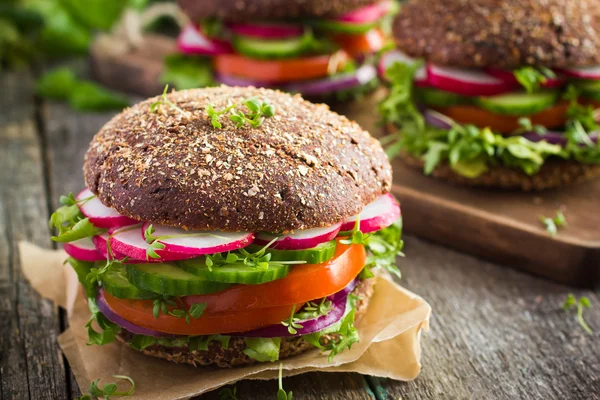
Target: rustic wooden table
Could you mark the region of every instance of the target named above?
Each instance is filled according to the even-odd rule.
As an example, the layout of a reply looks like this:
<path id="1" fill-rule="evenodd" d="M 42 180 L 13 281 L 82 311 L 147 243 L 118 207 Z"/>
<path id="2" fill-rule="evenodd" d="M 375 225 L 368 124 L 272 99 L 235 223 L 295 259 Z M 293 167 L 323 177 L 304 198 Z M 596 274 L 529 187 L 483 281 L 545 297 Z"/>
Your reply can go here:
<path id="1" fill-rule="evenodd" d="M 600 399 L 600 296 L 598 292 L 576 290 L 526 275 L 508 267 L 491 263 L 407 236 L 406 247 L 407 258 L 399 260 L 403 274 L 402 285 L 428 299 L 433 309 L 430 332 L 422 337 L 423 371 L 415 381 L 407 383 L 351 374 L 313 373 L 285 379 L 284 386 L 301 399 Z M 61 194 L 79 190 L 83 182 L 81 168 L 84 153 L 92 137 L 113 113 L 88 114 L 76 113 L 63 104 L 50 104 L 35 98 L 33 91 L 34 79 L 30 73 L 4 73 L 0 78 L 0 396 L 4 399 L 64 399 L 79 396 L 79 390 L 55 340 L 66 324 L 64 313 L 36 294 L 22 277 L 16 243 L 25 239 L 46 248 L 56 246 L 50 241 L 47 221 Z M 596 332 L 593 336 L 586 334 L 577 323 L 574 314 L 561 310 L 562 303 L 571 292 L 578 296 L 589 296 L 592 308 L 584 315 Z M 275 398 L 276 381 L 258 382 L 248 381 L 237 384 L 239 399 Z M 210 393 L 200 398 L 217 399 L 217 393 Z"/>

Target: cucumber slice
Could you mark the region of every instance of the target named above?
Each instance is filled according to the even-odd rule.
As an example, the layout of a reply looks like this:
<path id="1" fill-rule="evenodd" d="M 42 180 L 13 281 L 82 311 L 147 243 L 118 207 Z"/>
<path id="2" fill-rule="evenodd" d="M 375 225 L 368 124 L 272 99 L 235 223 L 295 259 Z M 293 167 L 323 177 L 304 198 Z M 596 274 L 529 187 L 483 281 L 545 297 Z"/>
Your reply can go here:
<path id="1" fill-rule="evenodd" d="M 312 22 L 312 25 L 323 30 L 331 32 L 335 32 L 353 34 L 363 34 L 367 32 L 377 26 L 379 21 L 361 24 L 351 23 L 338 21 L 328 20 L 316 20 Z"/>
<path id="2" fill-rule="evenodd" d="M 204 257 L 182 261 L 179 264 L 182 269 L 200 278 L 212 281 L 226 283 L 249 284 L 251 285 L 260 284 L 283 278 L 288 274 L 292 267 L 291 265 L 275 264 L 270 266 L 269 270 L 260 270 L 250 266 L 243 265 L 229 264 L 218 267 L 214 266 L 210 269 L 206 266 Z"/>
<path id="3" fill-rule="evenodd" d="M 417 101 L 430 106 L 444 107 L 462 104 L 467 104 L 471 103 L 471 99 L 465 96 L 462 96 L 451 92 L 430 88 L 415 88 L 415 96 Z"/>
<path id="4" fill-rule="evenodd" d="M 127 275 L 130 282 L 139 288 L 161 294 L 175 296 L 181 296 L 212 293 L 224 290 L 231 286 L 230 284 L 209 281 L 196 276 L 173 264 L 160 263 L 152 264 L 149 263 L 145 264 L 127 264 Z"/>
<path id="5" fill-rule="evenodd" d="M 278 40 L 261 39 L 238 36 L 233 39 L 233 46 L 238 52 L 249 57 L 258 58 L 266 58 L 270 59 L 277 58 L 286 58 L 298 56 L 307 51 L 310 47 L 311 42 L 310 37 L 304 36 L 295 38 Z"/>
<path id="6" fill-rule="evenodd" d="M 600 80 L 580 80 L 575 82 L 576 87 L 579 89 L 582 97 L 593 100 L 600 101 Z"/>
<path id="7" fill-rule="evenodd" d="M 322 243 L 313 248 L 301 250 L 287 250 L 267 249 L 266 252 L 271 254 L 271 261 L 306 261 L 307 264 L 315 264 L 325 262 L 334 257 L 336 246 L 336 241 L 333 240 L 328 242 Z M 250 252 L 256 252 L 263 247 L 259 245 L 253 244 L 245 248 Z"/>
<path id="8" fill-rule="evenodd" d="M 481 107 L 495 113 L 520 116 L 533 114 L 541 111 L 555 104 L 560 94 L 556 91 L 544 91 L 536 93 L 513 93 L 502 95 L 487 97 L 479 97 L 475 99 L 475 103 Z"/>
<path id="9" fill-rule="evenodd" d="M 123 299 L 150 299 L 156 297 L 156 294 L 146 290 L 139 289 L 128 281 L 126 267 L 123 265 L 118 268 L 114 268 L 108 271 L 102 278 L 102 285 L 106 291 L 115 297 Z"/>

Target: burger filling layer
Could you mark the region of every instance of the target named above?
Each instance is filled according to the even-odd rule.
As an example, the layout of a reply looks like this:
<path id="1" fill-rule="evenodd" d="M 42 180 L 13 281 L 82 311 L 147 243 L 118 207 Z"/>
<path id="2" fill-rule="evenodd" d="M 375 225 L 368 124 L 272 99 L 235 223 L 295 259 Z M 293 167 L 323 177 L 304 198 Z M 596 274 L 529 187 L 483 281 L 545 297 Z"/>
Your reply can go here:
<path id="1" fill-rule="evenodd" d="M 598 141 L 600 114 L 600 75 L 582 72 L 577 69 L 555 71 L 547 68 L 526 66 L 513 71 L 497 70 L 471 70 L 425 65 L 402 55 L 395 58 L 401 62 L 390 63 L 384 74 L 391 85 L 390 95 L 379 107 L 385 121 L 401 127 L 401 133 L 388 136 L 388 154 L 394 155 L 401 151 L 423 160 L 426 174 L 431 173 L 440 163 L 449 164 L 455 172 L 469 178 L 476 178 L 495 166 L 503 166 L 520 170 L 528 175 L 535 175 L 548 160 L 571 160 L 582 163 L 600 164 L 600 148 Z"/>
<path id="2" fill-rule="evenodd" d="M 87 188 L 76 196 L 70 195 L 61 197 L 62 206 L 52 215 L 51 224 L 58 230 L 53 240 L 64 243 L 68 258 L 85 290 L 92 316 L 87 326 L 90 344 L 103 345 L 114 341 L 117 335 L 126 338 L 131 347 L 141 351 L 151 346 L 186 347 L 190 353 L 206 350 L 212 341 L 226 349 L 231 337 L 245 341 L 244 355 L 259 361 L 277 361 L 282 338 L 301 338 L 334 356 L 360 339 L 354 325 L 356 306 L 361 301 L 359 288 L 364 280 L 373 276 L 372 269 L 381 268 L 400 276 L 394 262 L 402 249 L 400 207 L 390 194 L 381 196 L 362 210 L 360 214 L 329 227 L 309 229 L 290 233 L 197 231 L 139 222 L 126 217 L 103 205 Z"/>

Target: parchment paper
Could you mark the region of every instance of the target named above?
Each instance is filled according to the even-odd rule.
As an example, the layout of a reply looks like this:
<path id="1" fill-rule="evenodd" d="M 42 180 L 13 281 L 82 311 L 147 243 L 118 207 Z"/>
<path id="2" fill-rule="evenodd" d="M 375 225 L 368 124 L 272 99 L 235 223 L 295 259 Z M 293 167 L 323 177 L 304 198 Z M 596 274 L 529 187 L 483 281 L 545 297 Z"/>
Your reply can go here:
<path id="1" fill-rule="evenodd" d="M 243 379 L 273 379 L 277 377 L 280 362 L 265 363 L 239 368 L 221 369 L 172 364 L 166 361 L 145 356 L 117 342 L 102 346 L 86 346 L 87 336 L 84 326 L 91 316 L 75 274 L 71 267 L 62 263 L 67 257 L 63 250 L 46 250 L 29 243 L 21 242 L 19 248 L 23 272 L 39 293 L 67 310 L 70 328 L 57 338 L 60 346 L 68 360 L 80 387 L 85 391 L 93 380 L 100 378 L 103 383 L 115 381 L 112 375 L 126 375 L 133 378 L 136 384 L 135 394 L 130 399 L 185 399 Z M 420 334 L 422 329 L 427 330 L 431 308 L 423 299 L 395 284 L 389 276 L 377 276 L 375 293 L 364 316 L 355 324 L 360 334 L 361 341 L 335 357 L 330 365 L 326 356 L 316 350 L 283 360 L 284 376 L 316 371 L 333 372 L 352 372 L 400 380 L 413 380 L 420 371 Z"/>

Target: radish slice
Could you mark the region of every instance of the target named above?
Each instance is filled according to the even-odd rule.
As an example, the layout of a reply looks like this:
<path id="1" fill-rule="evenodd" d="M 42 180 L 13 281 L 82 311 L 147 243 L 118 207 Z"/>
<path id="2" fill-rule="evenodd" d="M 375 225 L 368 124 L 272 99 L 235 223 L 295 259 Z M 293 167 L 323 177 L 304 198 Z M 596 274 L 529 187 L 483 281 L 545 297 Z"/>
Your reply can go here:
<path id="1" fill-rule="evenodd" d="M 594 65 L 596 66 L 578 67 L 564 68 L 560 70 L 563 74 L 574 77 L 585 79 L 596 80 L 600 80 L 600 65 Z"/>
<path id="2" fill-rule="evenodd" d="M 105 206 L 90 190 L 86 188 L 76 196 L 76 200 L 81 201 L 81 200 L 90 199 L 83 202 L 79 207 L 81 211 L 89 220 L 94 226 L 101 228 L 107 228 L 120 227 L 136 223 L 138 221 L 122 215 L 113 209 Z"/>
<path id="3" fill-rule="evenodd" d="M 520 85 L 514 74 L 514 71 L 507 70 L 501 69 L 496 69 L 492 68 L 486 70 L 489 74 L 497 78 L 502 80 L 507 83 L 510 84 Z M 558 75 L 553 78 L 546 78 L 546 82 L 542 83 L 540 87 L 549 88 L 554 88 L 563 86 L 566 82 L 565 76 Z"/>
<path id="4" fill-rule="evenodd" d="M 144 239 L 140 232 L 143 224 L 138 224 L 126 227 L 109 229 L 111 250 L 116 254 L 121 254 L 126 256 L 133 260 L 142 260 L 145 262 L 166 262 L 193 258 L 194 255 L 179 253 L 172 253 L 164 249 L 155 251 L 161 258 L 151 258 L 146 256 L 146 250 L 150 245 Z"/>
<path id="5" fill-rule="evenodd" d="M 179 50 L 186 54 L 215 55 L 224 54 L 228 54 L 233 52 L 231 45 L 227 42 L 209 38 L 204 35 L 193 25 L 187 25 L 181 31 L 177 39 L 177 45 Z"/>
<path id="6" fill-rule="evenodd" d="M 378 66 L 379 74 L 382 79 L 386 79 L 385 73 L 390 66 L 397 62 L 402 64 L 411 65 L 415 64 L 417 61 L 404 53 L 398 50 L 392 50 L 385 53 L 381 56 L 380 61 Z M 417 86 L 427 86 L 427 73 L 425 67 L 420 67 L 416 72 L 414 77 L 414 81 Z"/>
<path id="7" fill-rule="evenodd" d="M 232 24 L 228 24 L 228 28 L 234 33 L 238 35 L 245 36 L 268 39 L 282 39 L 301 36 L 304 32 L 303 26 L 288 24 L 257 24 L 259 23 L 251 24 Z"/>
<path id="8" fill-rule="evenodd" d="M 157 237 L 168 236 L 174 236 L 170 238 L 160 239 L 159 242 L 165 244 L 165 252 L 179 254 L 192 258 L 201 255 L 219 253 L 239 249 L 247 246 L 252 243 L 254 237 L 254 233 L 242 232 L 202 231 L 189 231 L 179 228 L 153 224 L 154 231 L 153 235 Z M 142 225 L 141 234 L 141 238 L 145 243 L 144 233 L 151 224 L 147 222 Z"/>
<path id="9" fill-rule="evenodd" d="M 427 73 L 429 84 L 437 88 L 455 93 L 468 96 L 486 96 L 497 95 L 508 92 L 514 89 L 517 85 L 513 83 L 508 83 L 489 74 L 480 70 L 464 69 L 449 67 L 442 67 L 431 64 L 427 64 Z"/>
<path id="10" fill-rule="evenodd" d="M 304 230 L 299 230 L 292 234 L 281 236 L 279 236 L 264 232 L 258 233 L 254 242 L 260 245 L 266 245 L 276 238 L 278 239 L 271 245 L 271 248 L 285 250 L 298 250 L 312 248 L 320 244 L 334 239 L 340 230 L 342 223 L 338 223 L 331 226 L 322 228 L 315 228 Z"/>
<path id="11" fill-rule="evenodd" d="M 380 2 L 357 9 L 344 14 L 336 19 L 337 21 L 360 24 L 372 23 L 377 21 L 392 11 L 395 6 L 392 1 L 387 1 L 383 2 Z"/>
<path id="12" fill-rule="evenodd" d="M 96 249 L 102 256 L 104 261 L 109 258 L 107 248 L 107 241 L 109 237 L 109 233 L 105 233 L 92 237 L 91 239 Z M 127 256 L 118 252 L 111 248 L 112 255 L 114 259 L 121 260 L 126 258 Z M 133 260 L 129 258 L 130 261 L 146 261 L 144 260 Z"/>
<path id="13" fill-rule="evenodd" d="M 64 243 L 64 249 L 67 254 L 72 257 L 79 260 L 93 262 L 107 259 L 96 248 L 91 238 L 83 238 L 73 242 L 68 243 Z"/>
<path id="14" fill-rule="evenodd" d="M 354 228 L 357 218 L 360 218 L 359 228 L 361 232 L 368 233 L 380 230 L 390 225 L 400 217 L 401 213 L 399 204 L 391 194 L 387 193 L 379 197 L 374 201 L 364 207 L 360 213 L 360 214 L 350 217 L 343 221 L 341 228 L 341 232 L 350 231 Z"/>

